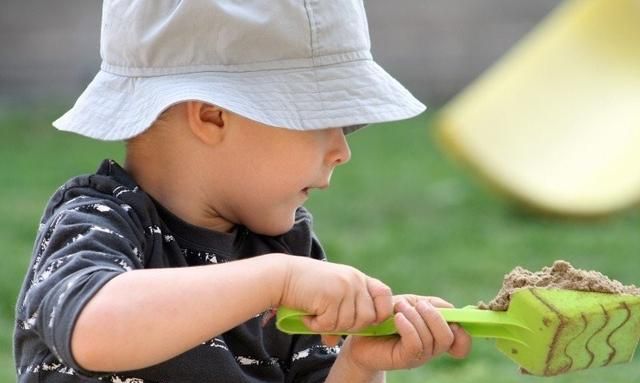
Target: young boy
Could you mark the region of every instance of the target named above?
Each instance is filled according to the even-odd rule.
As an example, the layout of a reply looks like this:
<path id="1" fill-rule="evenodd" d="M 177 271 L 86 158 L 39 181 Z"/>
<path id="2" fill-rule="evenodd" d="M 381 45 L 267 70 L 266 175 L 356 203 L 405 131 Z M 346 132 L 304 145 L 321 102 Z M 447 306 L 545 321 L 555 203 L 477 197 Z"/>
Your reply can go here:
<path id="1" fill-rule="evenodd" d="M 15 352 L 19 382 L 382 382 L 385 370 L 415 367 L 446 351 L 460 358 L 469 351 L 470 339 L 457 325 L 448 325 L 433 307 L 451 305 L 434 297 L 394 296 L 385 284 L 351 267 L 328 262 L 312 230 L 311 215 L 302 206 L 311 190 L 328 188 L 333 170 L 351 158 L 344 134 L 370 123 L 408 118 L 422 112 L 424 107 L 371 60 L 366 19 L 361 0 L 244 2 L 212 1 L 104 1 L 101 45 L 102 69 L 69 112 L 53 124 L 59 129 L 102 140 L 127 140 L 125 167 L 105 160 L 95 174 L 73 178 L 56 192 L 46 208 L 35 245 L 33 258 L 18 301 Z M 318 333 L 356 330 L 394 315 L 398 336 L 375 338 L 349 336 L 340 345 L 338 336 L 289 336 L 276 330 L 271 312 L 281 305 L 309 311 L 308 326 Z"/>

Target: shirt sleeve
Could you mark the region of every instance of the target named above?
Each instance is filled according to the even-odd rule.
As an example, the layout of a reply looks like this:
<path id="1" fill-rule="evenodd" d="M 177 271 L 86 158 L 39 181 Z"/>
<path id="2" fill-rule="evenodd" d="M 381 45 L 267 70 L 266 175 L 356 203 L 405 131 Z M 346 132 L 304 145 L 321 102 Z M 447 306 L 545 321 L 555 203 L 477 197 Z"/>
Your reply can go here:
<path id="1" fill-rule="evenodd" d="M 77 318 L 88 301 L 108 282 L 117 275 L 143 266 L 143 244 L 133 221 L 126 210 L 115 201 L 86 198 L 80 203 L 68 203 L 62 206 L 44 222 L 39 232 L 34 249 L 34 258 L 25 283 L 25 294 L 18 312 L 23 321 L 23 328 L 36 333 L 62 363 L 85 375 L 100 375 L 82 369 L 75 361 L 71 353 L 70 340 Z"/>

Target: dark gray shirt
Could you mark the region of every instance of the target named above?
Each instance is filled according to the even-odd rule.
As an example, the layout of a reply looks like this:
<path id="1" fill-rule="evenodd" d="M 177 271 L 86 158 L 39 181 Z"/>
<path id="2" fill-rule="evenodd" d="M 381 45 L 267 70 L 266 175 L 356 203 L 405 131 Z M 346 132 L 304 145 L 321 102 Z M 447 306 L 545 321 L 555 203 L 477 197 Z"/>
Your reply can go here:
<path id="1" fill-rule="evenodd" d="M 71 179 L 54 194 L 45 210 L 35 243 L 32 260 L 17 302 L 14 347 L 16 365 L 19 382 L 205 382 L 324 382 L 339 349 L 323 347 L 318 336 L 290 336 L 277 331 L 272 318 L 265 324 L 266 315 L 260 315 L 170 360 L 142 370 L 112 373 L 85 371 L 73 360 L 70 349 L 70 338 L 76 319 L 85 305 L 101 287 L 117 275 L 134 269 L 180 267 L 223 263 L 273 252 L 324 259 L 324 254 L 312 231 L 312 218 L 304 208 L 298 209 L 294 228 L 283 236 L 271 237 L 256 234 L 239 225 L 232 233 L 215 232 L 191 225 L 174 216 L 144 193 L 121 167 L 112 161 L 104 161 L 96 173 Z M 203 301 L 216 299 L 216 291 L 205 290 L 200 293 Z"/>

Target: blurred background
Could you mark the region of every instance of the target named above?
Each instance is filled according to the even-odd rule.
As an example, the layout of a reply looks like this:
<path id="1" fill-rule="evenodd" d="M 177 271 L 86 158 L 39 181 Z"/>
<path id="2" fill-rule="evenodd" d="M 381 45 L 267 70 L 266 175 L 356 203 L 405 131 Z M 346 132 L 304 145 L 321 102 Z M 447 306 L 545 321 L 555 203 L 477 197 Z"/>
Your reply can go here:
<path id="1" fill-rule="evenodd" d="M 315 194 L 308 204 L 315 216 L 317 231 L 332 261 L 351 264 L 387 282 L 398 293 L 414 293 L 441 296 L 460 306 L 491 299 L 501 285 L 502 276 L 518 264 L 536 271 L 558 259 L 567 259 L 579 268 L 596 269 L 626 283 L 639 283 L 637 260 L 640 242 L 637 232 L 640 215 L 635 209 L 606 218 L 582 221 L 533 215 L 500 198 L 451 161 L 435 141 L 431 127 L 433 114 L 509 49 L 560 2 L 556 0 L 406 0 L 400 3 L 382 0 L 366 0 L 374 56 L 378 62 L 431 108 L 426 115 L 388 127 L 373 127 L 350 138 L 353 154 L 352 162 L 336 171 L 330 190 Z M 99 143 L 51 129 L 50 123 L 69 107 L 99 69 L 100 1 L 90 0 L 59 0 L 52 2 L 29 0 L 3 0 L 0 16 L 0 216 L 0 248 L 3 265 L 0 269 L 0 382 L 15 381 L 11 347 L 14 303 L 30 257 L 38 220 L 47 199 L 58 186 L 74 175 L 94 171 L 103 157 L 122 161 L 123 149 L 120 143 Z M 444 357 L 419 369 L 390 373 L 389 382 L 533 382 L 539 379 L 524 375 L 488 341 L 479 340 L 467 360 L 457 361 Z M 639 360 L 630 364 L 581 372 L 555 378 L 553 382 L 640 382 Z"/>

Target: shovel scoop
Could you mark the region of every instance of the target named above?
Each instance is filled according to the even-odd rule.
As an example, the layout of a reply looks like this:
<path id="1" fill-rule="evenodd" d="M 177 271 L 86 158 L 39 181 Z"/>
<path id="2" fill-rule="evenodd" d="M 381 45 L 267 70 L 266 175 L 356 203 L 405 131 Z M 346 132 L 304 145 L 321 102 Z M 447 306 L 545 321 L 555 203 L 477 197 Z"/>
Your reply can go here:
<path id="1" fill-rule="evenodd" d="M 507 311 L 497 311 L 481 310 L 470 307 L 455 309 L 442 308 L 438 309 L 448 323 L 459 323 L 473 337 L 494 338 L 498 349 L 520 366 L 524 373 L 541 376 L 552 376 L 578 370 L 627 362 L 632 359 L 640 337 L 640 296 L 611 294 L 546 288 L 522 288 L 513 294 Z M 278 310 L 276 324 L 281 331 L 291 334 L 314 334 L 304 324 L 302 317 L 309 314 L 300 311 L 282 307 Z M 380 324 L 368 327 L 356 332 L 331 334 L 337 335 L 388 336 L 397 333 L 392 317 Z"/>

